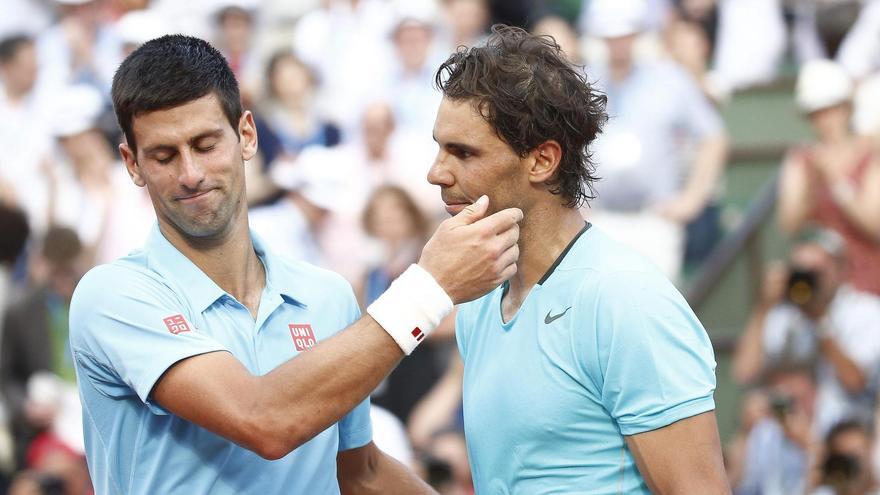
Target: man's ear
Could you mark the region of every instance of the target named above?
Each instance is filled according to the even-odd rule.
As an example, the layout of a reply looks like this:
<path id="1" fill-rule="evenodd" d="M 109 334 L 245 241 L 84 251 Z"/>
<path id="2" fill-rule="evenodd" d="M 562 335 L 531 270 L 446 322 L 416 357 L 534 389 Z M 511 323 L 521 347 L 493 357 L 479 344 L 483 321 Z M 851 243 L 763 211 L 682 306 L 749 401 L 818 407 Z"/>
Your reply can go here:
<path id="1" fill-rule="evenodd" d="M 144 187 L 146 183 L 142 176 L 134 151 L 129 146 L 127 143 L 121 143 L 119 146 L 120 153 L 126 168 L 134 184 L 140 187 Z"/>
<path id="2" fill-rule="evenodd" d="M 529 179 L 531 183 L 542 184 L 551 180 L 557 172 L 562 156 L 562 150 L 560 144 L 554 140 L 548 140 L 534 148 L 530 153 L 532 158 L 529 173 Z"/>
<path id="3" fill-rule="evenodd" d="M 258 147 L 258 142 L 256 128 L 252 112 L 246 110 L 240 119 L 238 130 L 242 153 L 242 159 L 246 161 L 252 159 L 256 154 Z"/>

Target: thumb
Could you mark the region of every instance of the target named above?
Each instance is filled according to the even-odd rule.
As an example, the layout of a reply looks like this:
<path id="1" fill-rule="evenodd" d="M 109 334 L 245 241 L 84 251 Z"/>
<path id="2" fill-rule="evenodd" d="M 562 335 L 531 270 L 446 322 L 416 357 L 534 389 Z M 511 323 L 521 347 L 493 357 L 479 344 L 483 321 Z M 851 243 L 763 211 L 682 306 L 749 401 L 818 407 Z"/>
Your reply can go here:
<path id="1" fill-rule="evenodd" d="M 489 200 L 487 195 L 482 195 L 477 201 L 466 207 L 456 215 L 453 218 L 457 224 L 464 225 L 469 225 L 483 218 L 488 209 Z"/>

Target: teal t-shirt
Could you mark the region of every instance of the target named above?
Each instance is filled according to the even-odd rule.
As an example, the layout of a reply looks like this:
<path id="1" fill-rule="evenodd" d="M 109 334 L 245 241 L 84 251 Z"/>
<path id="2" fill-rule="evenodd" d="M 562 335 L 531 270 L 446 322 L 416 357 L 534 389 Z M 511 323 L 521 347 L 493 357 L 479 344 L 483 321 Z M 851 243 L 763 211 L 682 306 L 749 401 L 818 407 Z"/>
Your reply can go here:
<path id="1" fill-rule="evenodd" d="M 504 324 L 501 315 L 502 286 L 480 299 L 459 307 L 456 329 L 459 348 L 465 364 L 463 401 L 466 439 L 477 494 L 589 494 L 650 493 L 625 442 L 624 436 L 647 432 L 714 409 L 715 365 L 712 347 L 706 332 L 679 292 L 651 263 L 588 224 L 539 283 L 530 292 L 514 317 Z"/>

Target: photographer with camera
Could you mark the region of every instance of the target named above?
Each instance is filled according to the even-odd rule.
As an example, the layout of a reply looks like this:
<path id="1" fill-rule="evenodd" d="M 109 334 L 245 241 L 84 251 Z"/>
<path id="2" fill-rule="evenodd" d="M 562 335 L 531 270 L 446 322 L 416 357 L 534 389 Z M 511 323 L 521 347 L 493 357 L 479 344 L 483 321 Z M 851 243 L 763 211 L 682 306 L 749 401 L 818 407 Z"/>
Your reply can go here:
<path id="1" fill-rule="evenodd" d="M 759 385 L 770 372 L 793 367 L 812 369 L 816 383 L 816 409 L 813 425 L 814 434 L 824 435 L 834 424 L 845 418 L 855 418 L 867 421 L 872 417 L 874 402 L 872 380 L 880 360 L 880 297 L 853 289 L 846 282 L 846 259 L 841 238 L 830 231 L 816 231 L 800 242 L 792 250 L 787 268 L 777 267 L 768 270 L 759 304 L 755 309 L 735 351 L 733 366 L 734 377 L 741 385 Z"/>

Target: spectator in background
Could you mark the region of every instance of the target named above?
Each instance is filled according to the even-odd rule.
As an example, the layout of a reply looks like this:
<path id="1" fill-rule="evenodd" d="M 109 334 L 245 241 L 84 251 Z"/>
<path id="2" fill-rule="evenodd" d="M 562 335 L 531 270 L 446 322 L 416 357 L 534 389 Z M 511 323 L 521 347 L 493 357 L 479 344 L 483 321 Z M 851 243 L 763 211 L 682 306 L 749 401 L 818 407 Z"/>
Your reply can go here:
<path id="1" fill-rule="evenodd" d="M 324 253 L 327 267 L 342 274 L 356 287 L 363 278 L 368 260 L 363 252 L 355 252 L 350 248 L 365 243 L 365 235 L 361 227 L 360 217 L 372 191 L 380 185 L 388 183 L 397 185 L 406 190 L 424 212 L 432 219 L 440 217 L 443 204 L 437 200 L 437 189 L 425 180 L 431 162 L 432 148 L 425 138 L 418 139 L 408 134 L 398 132 L 391 107 L 385 102 L 374 102 L 367 107 L 361 118 L 360 139 L 331 148 L 315 146 L 306 148 L 297 158 L 296 166 L 321 170 L 327 180 L 333 181 L 337 185 L 334 210 L 322 232 L 319 243 Z"/>
<path id="2" fill-rule="evenodd" d="M 817 387 L 817 405 L 813 430 L 822 436 L 836 423 L 845 418 L 855 418 L 868 421 L 873 417 L 876 391 L 873 379 L 880 367 L 880 298 L 872 294 L 858 291 L 845 283 L 847 264 L 843 243 L 837 235 L 829 231 L 819 231 L 798 244 L 792 251 L 787 269 L 775 268 L 768 270 L 761 300 L 753 312 L 733 356 L 733 376 L 742 385 L 757 385 L 768 373 L 793 367 L 810 369 L 815 374 Z"/>
<path id="3" fill-rule="evenodd" d="M 720 116 L 689 75 L 677 65 L 668 61 L 639 61 L 634 58 L 633 45 L 645 22 L 646 6 L 644 0 L 594 0 L 590 5 L 591 33 L 604 39 L 609 53 L 608 65 L 589 65 L 587 73 L 608 96 L 609 122 L 595 146 L 596 161 L 602 164 L 602 180 L 598 186 L 599 199 L 593 203 L 592 219 L 612 236 L 636 249 L 656 263 L 667 277 L 677 280 L 683 262 L 686 226 L 700 217 L 717 193 L 727 154 L 727 140 Z M 710 229 L 717 225 L 717 210 L 714 221 L 707 222 Z"/>
<path id="4" fill-rule="evenodd" d="M 42 247 L 34 262 L 38 283 L 18 301 L 9 307 L 2 324 L 2 341 L 0 361 L 0 373 L 4 398 L 10 410 L 18 461 L 22 465 L 33 440 L 43 435 L 42 445 L 52 444 L 63 450 L 80 454 L 83 450 L 81 415 L 75 384 L 76 380 L 68 336 L 68 320 L 69 304 L 74 288 L 87 267 L 83 263 L 83 248 L 75 232 L 69 229 L 56 227 L 49 230 L 43 240 Z"/>
<path id="5" fill-rule="evenodd" d="M 316 106 L 315 93 L 317 86 L 317 74 L 290 50 L 282 50 L 275 53 L 267 64 L 265 78 L 265 96 L 261 105 L 261 120 L 266 124 L 258 127 L 259 138 L 265 163 L 270 164 L 278 157 L 289 159 L 295 158 L 303 148 L 312 145 L 333 146 L 339 143 L 340 131 L 336 126 L 322 119 Z"/>
<path id="6" fill-rule="evenodd" d="M 824 447 L 824 454 L 821 460 L 820 486 L 811 495 L 867 495 L 877 493 L 878 483 L 872 471 L 872 447 L 873 441 L 870 429 L 858 421 L 846 420 L 835 425 L 826 437 Z"/>
<path id="7" fill-rule="evenodd" d="M 422 137 L 430 135 L 433 126 L 435 113 L 441 99 L 441 94 L 433 86 L 433 70 L 442 61 L 442 57 L 436 50 L 433 10 L 425 8 L 420 9 L 410 8 L 401 10 L 398 14 L 398 20 L 392 32 L 393 47 L 396 59 L 386 84 L 387 99 L 391 104 L 399 127 Z"/>
<path id="8" fill-rule="evenodd" d="M 57 139 L 61 153 L 59 162 L 52 167 L 53 174 L 50 182 L 48 199 L 51 224 L 66 226 L 74 229 L 85 246 L 88 260 L 103 262 L 113 260 L 140 246 L 146 238 L 152 223 L 152 216 L 148 194 L 143 190 L 134 186 L 107 140 L 97 127 L 99 117 L 104 108 L 103 100 L 96 90 L 86 84 L 59 89 L 54 107 L 53 133 Z"/>
<path id="9" fill-rule="evenodd" d="M 356 135 L 360 117 L 368 104 L 383 93 L 383 78 L 375 76 L 389 73 L 389 61 L 393 59 L 389 41 L 395 17 L 391 3 L 383 0 L 325 0 L 321 7 L 303 16 L 296 25 L 293 34 L 293 50 L 306 64 L 316 69 L 320 81 L 319 106 L 323 114 L 342 128 L 344 140 L 349 140 L 349 134 Z"/>
<path id="10" fill-rule="evenodd" d="M 406 191 L 398 186 L 388 184 L 377 187 L 368 200 L 363 212 L 362 223 L 365 233 L 374 241 L 373 258 L 369 263 L 362 290 L 362 300 L 364 308 L 370 304 L 388 288 L 393 280 L 410 264 L 417 261 L 431 226 L 424 214 Z M 447 317 L 435 331 L 432 336 L 394 370 L 377 388 L 371 396 L 372 402 L 388 410 L 403 422 L 407 422 L 415 405 L 433 386 L 443 374 L 451 349 L 450 345 L 453 335 L 454 319 Z"/>
<path id="11" fill-rule="evenodd" d="M 847 254 L 847 280 L 856 289 L 880 295 L 880 164 L 870 144 L 853 134 L 850 126 L 852 87 L 851 79 L 839 65 L 827 60 L 817 60 L 806 63 L 799 74 L 796 90 L 797 103 L 809 120 L 816 136 L 815 141 L 797 146 L 789 151 L 782 165 L 778 202 L 780 224 L 788 233 L 794 233 L 812 222 L 835 231 L 845 239 Z"/>
<path id="12" fill-rule="evenodd" d="M 18 208 L 0 199 L 0 230 L 3 234 L 0 238 L 0 322 L 9 298 L 13 265 L 18 261 L 24 250 L 30 231 L 25 214 Z"/>
<path id="13" fill-rule="evenodd" d="M 37 54 L 34 39 L 26 35 L 13 35 L 0 40 L 0 149 L 5 150 L 0 161 L 0 194 L 4 202 L 17 205 L 24 210 L 35 230 L 42 231 L 45 227 L 47 197 L 43 191 L 46 182 L 44 173 L 51 146 L 49 127 L 51 113 L 47 101 L 47 94 L 37 89 L 38 72 Z"/>
<path id="14" fill-rule="evenodd" d="M 257 72 L 256 68 L 259 61 L 255 49 L 255 41 L 257 9 L 260 3 L 256 0 L 221 0 L 215 3 L 215 10 L 213 16 L 216 26 L 214 45 L 224 56 L 227 60 L 242 89 L 241 97 L 244 104 L 249 106 L 253 103 L 255 95 L 251 83 Z"/>
<path id="15" fill-rule="evenodd" d="M 274 163 L 270 176 L 274 184 L 284 191 L 283 196 L 275 203 L 249 209 L 249 222 L 251 229 L 259 235 L 274 251 L 291 259 L 300 260 L 319 266 L 326 265 L 318 241 L 332 214 L 336 207 L 338 190 L 342 179 L 331 169 L 322 168 L 322 163 L 298 163 L 280 159 Z"/>
<path id="16" fill-rule="evenodd" d="M 746 437 L 742 458 L 729 460 L 734 464 L 741 464 L 740 477 L 731 480 L 735 495 L 747 495 L 794 494 L 805 493 L 809 486 L 809 471 L 811 456 L 814 446 L 811 424 L 815 412 L 814 395 L 815 387 L 811 371 L 806 369 L 794 367 L 783 370 L 779 369 L 767 376 L 766 388 L 758 393 L 765 394 L 769 409 L 763 417 L 756 418 Z"/>
<path id="17" fill-rule="evenodd" d="M 105 17 L 105 0 L 53 0 L 58 7 L 60 15 L 59 22 L 42 34 L 38 41 L 38 50 L 41 75 L 52 89 L 72 84 L 89 84 L 96 88 L 104 97 L 108 95 L 114 72 L 121 61 L 121 43 Z"/>

